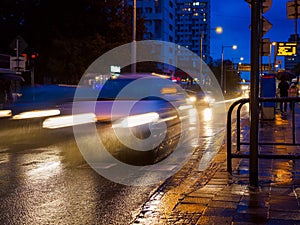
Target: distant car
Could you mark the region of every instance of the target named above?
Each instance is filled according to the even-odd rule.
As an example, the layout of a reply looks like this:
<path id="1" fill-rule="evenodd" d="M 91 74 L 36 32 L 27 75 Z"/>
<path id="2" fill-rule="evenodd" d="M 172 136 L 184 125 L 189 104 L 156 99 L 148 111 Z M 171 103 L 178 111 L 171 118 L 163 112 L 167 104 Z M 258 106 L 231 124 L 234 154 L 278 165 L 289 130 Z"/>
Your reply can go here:
<path id="1" fill-rule="evenodd" d="M 190 103 L 188 95 L 177 85 L 171 82 L 170 80 L 147 74 L 129 74 L 109 79 L 100 90 L 95 90 L 79 88 L 74 101 L 62 104 L 60 110 L 63 115 L 76 117 L 81 115 L 86 117 L 75 120 L 73 126 L 80 125 L 81 121 L 88 121 L 88 116 L 93 121 L 90 115 L 94 115 L 99 135 L 104 145 L 114 157 L 120 160 L 135 164 L 141 165 L 157 162 L 161 160 L 171 153 L 176 147 L 179 141 L 191 141 L 196 138 L 196 132 L 192 128 L 197 126 L 197 114 L 194 105 Z M 44 127 L 49 129 L 60 128 L 71 125 L 69 123 L 63 124 L 59 118 L 52 117 L 45 121 Z M 144 150 L 139 152 L 133 148 L 125 146 L 133 143 L 146 141 L 151 134 L 152 140 L 138 147 Z"/>
<path id="2" fill-rule="evenodd" d="M 211 93 L 212 92 L 207 91 L 205 92 L 201 90 L 197 90 L 197 91 L 185 89 L 186 93 L 189 95 L 190 101 L 194 103 L 195 105 L 204 106 L 212 106 L 215 102 L 215 100 Z"/>

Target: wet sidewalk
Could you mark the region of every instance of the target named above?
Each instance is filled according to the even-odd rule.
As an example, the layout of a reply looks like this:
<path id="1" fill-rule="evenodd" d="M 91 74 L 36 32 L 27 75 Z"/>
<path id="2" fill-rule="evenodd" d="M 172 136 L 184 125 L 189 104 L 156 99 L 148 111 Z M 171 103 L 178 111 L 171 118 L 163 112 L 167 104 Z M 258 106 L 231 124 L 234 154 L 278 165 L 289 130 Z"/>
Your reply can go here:
<path id="1" fill-rule="evenodd" d="M 174 182 L 177 183 L 181 176 L 182 181 L 180 185 L 168 184 L 156 193 L 145 206 L 139 216 L 133 224 L 240 224 L 300 224 L 300 159 L 259 159 L 259 189 L 254 189 L 249 187 L 249 159 L 233 159 L 233 174 L 231 175 L 227 172 L 226 155 L 226 147 L 222 147 L 211 164 L 210 168 L 204 171 L 191 171 L 189 177 L 184 177 L 177 174 Z M 292 134 L 291 115 L 286 119 L 281 118 L 280 114 L 276 114 L 275 120 L 260 121 L 260 141 L 265 142 L 292 143 Z M 268 146 L 264 145 L 259 147 L 260 153 L 267 154 L 300 154 L 300 146 L 282 146 L 284 145 Z M 300 105 L 296 103 L 296 143 L 300 143 Z M 241 132 L 242 140 L 249 141 L 249 123 L 248 119 L 244 119 Z M 249 146 L 242 145 L 241 151 L 245 152 L 249 151 Z M 196 158 L 187 169 L 191 167 L 198 167 Z"/>

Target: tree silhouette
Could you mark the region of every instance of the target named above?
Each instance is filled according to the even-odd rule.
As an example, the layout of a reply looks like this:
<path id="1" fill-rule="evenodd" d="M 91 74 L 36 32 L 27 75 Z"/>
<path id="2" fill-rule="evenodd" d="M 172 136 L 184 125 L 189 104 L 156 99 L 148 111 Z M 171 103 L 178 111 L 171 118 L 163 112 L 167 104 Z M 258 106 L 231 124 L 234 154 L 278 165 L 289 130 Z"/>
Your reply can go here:
<path id="1" fill-rule="evenodd" d="M 132 34 L 132 9 L 121 0 L 98 1 L 90 0 L 65 0 L 61 1 L 57 0 L 4 0 L 0 2 L 0 29 L 2 34 L 6 34 L 0 36 L 0 53 L 15 54 L 10 44 L 18 34 L 28 43 L 28 48 L 24 51 L 30 55 L 33 51 L 39 53 L 39 57 L 35 59 L 36 82 L 44 83 L 45 78 L 53 82 L 76 83 L 90 64 L 97 58 L 107 51 L 119 45 L 131 42 Z M 143 19 L 138 20 L 137 34 L 140 39 L 144 31 Z"/>

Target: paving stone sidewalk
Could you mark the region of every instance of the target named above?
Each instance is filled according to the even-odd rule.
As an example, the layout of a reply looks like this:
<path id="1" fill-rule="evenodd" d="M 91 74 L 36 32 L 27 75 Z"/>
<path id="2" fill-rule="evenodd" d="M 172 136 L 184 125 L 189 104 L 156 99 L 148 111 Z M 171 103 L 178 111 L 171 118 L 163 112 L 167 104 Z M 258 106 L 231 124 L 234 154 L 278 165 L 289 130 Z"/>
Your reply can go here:
<path id="1" fill-rule="evenodd" d="M 292 160 L 288 159 L 259 159 L 259 189 L 249 187 L 249 159 L 233 159 L 233 174 L 231 175 L 227 172 L 226 155 L 225 145 L 218 153 L 211 164 L 210 168 L 205 171 L 190 171 L 189 176 L 184 178 L 182 182 L 178 185 L 167 184 L 156 193 L 145 206 L 139 217 L 135 220 L 133 224 L 238 224 L 300 224 L 300 160 L 296 159 Z M 274 120 L 260 122 L 260 140 L 264 142 L 272 141 L 290 143 L 292 139 L 291 126 L 291 114 L 287 120 L 282 118 L 278 112 Z M 260 146 L 259 151 L 264 154 L 268 153 L 283 154 L 300 154 L 300 146 L 285 146 L 281 145 L 271 146 Z M 296 143 L 300 143 L 300 105 L 296 103 Z M 243 127 L 241 133 L 243 140 L 249 140 L 249 127 L 247 121 L 242 121 Z M 242 146 L 241 151 L 245 152 L 249 151 L 249 146 Z M 195 160 L 193 168 L 199 161 Z"/>

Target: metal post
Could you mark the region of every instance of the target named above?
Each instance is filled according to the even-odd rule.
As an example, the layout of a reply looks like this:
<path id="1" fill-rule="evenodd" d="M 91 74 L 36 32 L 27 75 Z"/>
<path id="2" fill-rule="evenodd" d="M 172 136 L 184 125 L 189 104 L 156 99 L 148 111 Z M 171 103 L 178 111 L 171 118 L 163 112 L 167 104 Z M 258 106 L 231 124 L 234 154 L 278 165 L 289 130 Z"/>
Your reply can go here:
<path id="1" fill-rule="evenodd" d="M 298 29 L 297 31 L 298 27 L 298 0 L 294 0 L 295 10 L 295 15 L 294 24 L 295 38 L 295 42 L 298 43 L 298 39 L 297 41 L 298 37 L 297 38 L 298 34 L 297 36 L 298 33 Z"/>
<path id="2" fill-rule="evenodd" d="M 16 70 L 18 74 L 19 71 L 19 67 L 20 65 L 19 58 L 19 39 L 16 39 L 16 54 L 17 66 Z"/>
<path id="3" fill-rule="evenodd" d="M 273 65 L 274 63 L 273 67 L 273 71 L 275 74 L 276 70 L 276 62 L 277 58 L 276 60 L 277 56 L 277 50 L 278 46 L 277 48 L 277 42 L 274 46 L 274 54 Z"/>
<path id="4" fill-rule="evenodd" d="M 269 51 L 268 62 L 268 71 L 270 74 L 272 70 L 271 63 L 271 58 L 272 48 L 272 44 L 270 41 L 269 45 L 269 49 L 270 53 Z"/>
<path id="5" fill-rule="evenodd" d="M 297 143 L 296 142 L 296 137 L 295 128 L 296 130 L 295 125 L 295 101 L 291 101 L 290 104 L 290 105 L 292 108 L 292 130 L 293 134 L 292 132 L 293 138 L 293 144 Z"/>
<path id="6" fill-rule="evenodd" d="M 237 50 L 237 46 L 235 45 L 230 46 L 226 46 L 222 45 L 221 63 L 221 87 L 224 93 L 226 93 L 226 68 L 224 72 L 224 48 L 226 47 L 230 47 L 235 50 L 236 48 Z M 224 73 L 225 71 L 225 75 Z"/>
<path id="7" fill-rule="evenodd" d="M 202 75 L 203 71 L 203 63 L 202 65 L 203 61 L 203 35 L 204 37 L 203 31 L 201 31 L 200 42 L 200 60 L 201 58 L 200 67 L 200 74 L 199 81 L 200 79 L 200 84 L 203 85 L 203 73 Z"/>
<path id="8" fill-rule="evenodd" d="M 250 100 L 250 120 L 251 118 L 250 127 L 250 159 L 249 168 L 250 174 L 249 178 L 250 186 L 254 187 L 258 187 L 258 139 L 259 141 L 258 134 L 259 112 L 259 100 L 258 96 L 259 90 L 259 67 L 260 57 L 259 50 L 261 31 L 260 23 L 261 7 L 261 0 L 251 0 L 251 69 Z"/>
<path id="9" fill-rule="evenodd" d="M 136 73 L 136 0 L 133 0 L 133 26 L 132 30 L 133 28 L 132 35 L 133 42 L 132 49 L 132 63 L 131 67 L 132 73 Z"/>
<path id="10" fill-rule="evenodd" d="M 34 66 L 35 68 L 34 64 L 31 69 L 31 86 L 34 87 L 35 80 L 34 79 L 34 75 L 35 77 L 34 72 Z"/>
<path id="11" fill-rule="evenodd" d="M 224 73 L 223 75 L 224 71 L 224 47 L 222 44 L 221 59 L 221 79 L 220 77 L 221 81 L 221 86 L 223 93 L 224 91 Z"/>

